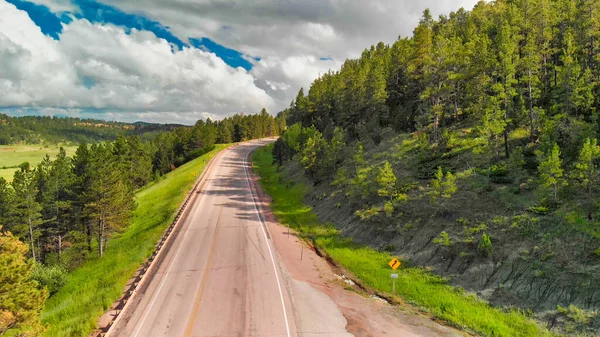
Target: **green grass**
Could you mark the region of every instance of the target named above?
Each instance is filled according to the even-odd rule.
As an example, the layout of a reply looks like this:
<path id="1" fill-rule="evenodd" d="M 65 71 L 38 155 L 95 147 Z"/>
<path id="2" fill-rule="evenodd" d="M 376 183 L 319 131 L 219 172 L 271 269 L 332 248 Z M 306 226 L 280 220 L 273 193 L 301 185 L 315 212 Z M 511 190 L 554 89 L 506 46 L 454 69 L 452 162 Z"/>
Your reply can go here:
<path id="1" fill-rule="evenodd" d="M 0 169 L 0 178 L 4 178 L 6 181 L 11 182 L 13 178 L 14 174 L 18 169 L 16 168 L 12 168 L 8 169 Z"/>
<path id="2" fill-rule="evenodd" d="M 52 145 L 47 147 L 44 145 L 0 145 L 0 176 L 10 182 L 12 179 L 17 166 L 25 162 L 29 162 L 33 166 L 34 166 L 40 163 L 47 154 L 53 159 L 59 152 L 60 145 Z M 68 156 L 70 156 L 74 154 L 77 148 L 76 146 L 63 146 Z"/>
<path id="3" fill-rule="evenodd" d="M 359 245 L 341 236 L 333 226 L 321 223 L 311 209 L 302 202 L 304 195 L 309 191 L 307 186 L 297 184 L 287 188 L 280 175 L 272 164 L 271 145 L 256 151 L 253 156 L 254 169 L 261 178 L 261 185 L 272 198 L 272 210 L 280 222 L 298 231 L 301 236 L 310 239 L 314 239 L 318 246 L 370 288 L 389 294 L 393 291 L 390 276 L 390 269 L 387 264 L 393 258 L 389 254 L 378 252 L 368 247 Z M 486 336 L 516 337 L 521 336 L 549 336 L 550 334 L 520 312 L 512 310 L 506 311 L 493 307 L 477 298 L 451 286 L 443 279 L 420 268 L 401 268 L 396 285 L 397 293 L 402 299 L 422 308 L 433 316 L 455 326 L 471 330 Z"/>
<path id="4" fill-rule="evenodd" d="M 55 295 L 48 300 L 42 315 L 43 323 L 49 325 L 45 336 L 59 337 L 76 336 L 87 336 L 96 326 L 97 320 L 120 296 L 127 282 L 133 275 L 137 269 L 150 255 L 164 230 L 172 221 L 179 206 L 204 168 L 204 160 L 208 160 L 228 145 L 217 145 L 216 149 L 184 165 L 167 175 L 157 183 L 151 185 L 136 194 L 138 206 L 134 213 L 132 222 L 122 235 L 109 241 L 105 256 L 101 258 L 94 258 L 70 274 L 66 285 Z"/>

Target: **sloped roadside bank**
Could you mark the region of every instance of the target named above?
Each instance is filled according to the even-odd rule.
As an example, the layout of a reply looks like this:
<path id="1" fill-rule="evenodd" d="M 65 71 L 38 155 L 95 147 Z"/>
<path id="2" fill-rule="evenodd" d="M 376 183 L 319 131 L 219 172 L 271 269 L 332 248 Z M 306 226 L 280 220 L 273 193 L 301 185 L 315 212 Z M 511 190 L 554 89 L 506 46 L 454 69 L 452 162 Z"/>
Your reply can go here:
<path id="1" fill-rule="evenodd" d="M 279 222 L 296 230 L 304 239 L 313 241 L 334 260 L 356 276 L 366 286 L 391 296 L 392 285 L 389 279 L 389 268 L 387 264 L 391 256 L 357 244 L 346 238 L 343 238 L 333 226 L 321 223 L 311 209 L 302 202 L 304 195 L 310 191 L 309 187 L 288 181 L 273 167 L 272 145 L 255 151 L 253 158 L 255 170 L 261 178 L 261 186 L 272 198 L 272 209 Z M 446 322 L 454 326 L 473 331 L 485 336 L 549 336 L 549 333 L 519 311 L 505 311 L 492 307 L 480 300 L 448 285 L 446 281 L 419 268 L 403 268 L 397 281 L 398 294 L 406 301 L 422 308 L 435 318 Z"/>

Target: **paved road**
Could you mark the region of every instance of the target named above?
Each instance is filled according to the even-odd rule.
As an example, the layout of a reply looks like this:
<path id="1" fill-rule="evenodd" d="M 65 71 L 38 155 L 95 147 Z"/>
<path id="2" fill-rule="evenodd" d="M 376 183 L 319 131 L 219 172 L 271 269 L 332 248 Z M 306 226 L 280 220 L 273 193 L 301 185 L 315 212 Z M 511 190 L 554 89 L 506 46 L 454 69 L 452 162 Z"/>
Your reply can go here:
<path id="1" fill-rule="evenodd" d="M 341 337 L 352 336 L 345 331 L 346 322 L 336 305 L 325 295 L 302 283 L 293 280 L 286 271 L 274 246 L 267 227 L 263 222 L 249 182 L 250 166 L 247 161 L 248 154 L 258 146 L 265 145 L 264 140 L 238 145 L 219 154 L 206 176 L 204 186 L 192 202 L 187 215 L 158 268 L 156 273 L 150 280 L 146 289 L 142 290 L 118 324 L 113 328 L 114 336 L 148 337 L 153 336 L 258 336 L 302 336 Z"/>

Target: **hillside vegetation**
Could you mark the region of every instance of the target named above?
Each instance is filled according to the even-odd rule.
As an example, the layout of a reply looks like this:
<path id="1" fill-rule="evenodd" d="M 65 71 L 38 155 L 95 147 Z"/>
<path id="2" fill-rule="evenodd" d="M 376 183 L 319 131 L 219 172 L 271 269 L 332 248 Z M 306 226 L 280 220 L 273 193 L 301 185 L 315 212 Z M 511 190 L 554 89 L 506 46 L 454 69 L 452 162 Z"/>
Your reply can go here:
<path id="1" fill-rule="evenodd" d="M 261 178 L 260 183 L 272 199 L 271 207 L 279 222 L 296 230 L 302 238 L 315 244 L 341 265 L 356 276 L 367 286 L 391 297 L 399 295 L 409 302 L 418 306 L 436 318 L 454 326 L 488 336 L 522 337 L 550 335 L 547 331 L 537 325 L 519 310 L 509 310 L 505 311 L 493 308 L 475 297 L 466 295 L 464 291 L 452 288 L 441 278 L 419 268 L 404 267 L 400 270 L 396 285 L 396 293 L 393 292 L 388 263 L 392 257 L 388 251 L 380 252 L 346 238 L 332 225 L 321 222 L 311 208 L 306 206 L 301 199 L 311 192 L 311 187 L 301 183 L 291 186 L 272 164 L 272 145 L 255 151 L 253 158 L 255 170 Z"/>
<path id="2" fill-rule="evenodd" d="M 600 1 L 535 0 L 481 2 L 471 11 L 460 10 L 434 20 L 427 10 L 411 38 L 400 38 L 391 46 L 381 43 L 364 51 L 359 59 L 347 60 L 339 71 L 326 73 L 312 84 L 307 96 L 302 89 L 286 114 L 290 126 L 272 150 L 277 164 L 285 167 L 283 179 L 309 183 L 312 187 L 305 199 L 322 221 L 331 223 L 356 242 L 403 257 L 409 265 L 424 267 L 494 304 L 530 310 L 552 330 L 593 335 L 600 333 L 600 237 L 599 206 L 600 158 L 598 109 L 600 104 Z"/>

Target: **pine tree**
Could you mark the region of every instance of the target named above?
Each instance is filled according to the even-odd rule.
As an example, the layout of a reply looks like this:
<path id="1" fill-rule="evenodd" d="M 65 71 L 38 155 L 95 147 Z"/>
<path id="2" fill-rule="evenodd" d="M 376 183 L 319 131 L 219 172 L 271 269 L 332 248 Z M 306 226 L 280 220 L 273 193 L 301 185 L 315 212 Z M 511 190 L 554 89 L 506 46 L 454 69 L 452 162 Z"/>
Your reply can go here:
<path id="1" fill-rule="evenodd" d="M 533 1 L 526 1 L 523 5 L 522 19 L 524 20 L 524 45 L 521 51 L 523 55 L 520 61 L 520 70 L 522 74 L 522 95 L 526 100 L 528 115 L 530 136 L 530 140 L 534 139 L 536 132 L 536 123 L 539 113 L 538 103 L 542 94 L 541 86 L 542 54 L 539 49 L 539 45 L 540 37 L 536 27 L 536 9 Z"/>
<path id="2" fill-rule="evenodd" d="M 593 221 L 594 201 L 593 203 L 594 198 L 593 193 L 594 189 L 600 182 L 600 178 L 597 165 L 600 158 L 600 146 L 598 146 L 596 138 L 592 140 L 588 138 L 584 143 L 578 158 L 574 165 L 574 168 L 571 173 L 571 178 L 577 182 L 577 184 L 583 188 L 586 194 L 586 202 L 588 210 L 588 218 Z"/>
<path id="3" fill-rule="evenodd" d="M 43 187 L 40 187 L 40 196 L 45 221 L 44 230 L 45 241 L 50 244 L 55 244 L 59 262 L 61 261 L 64 239 L 68 232 L 74 229 L 71 224 L 69 214 L 72 209 L 73 197 L 71 189 L 75 179 L 72 170 L 72 164 L 71 159 L 67 157 L 65 150 L 61 147 L 56 158 L 51 164 L 45 176 L 46 181 Z"/>
<path id="4" fill-rule="evenodd" d="M 12 188 L 8 182 L 4 178 L 0 177 L 0 224 L 7 224 L 10 218 L 11 209 L 13 205 L 13 192 Z"/>
<path id="5" fill-rule="evenodd" d="M 342 129 L 338 127 L 336 127 L 333 132 L 333 136 L 327 147 L 327 157 L 329 161 L 334 172 L 337 170 L 337 165 L 341 158 L 342 151 L 345 146 L 344 137 L 344 133 Z"/>
<path id="6" fill-rule="evenodd" d="M 456 177 L 448 170 L 445 175 L 441 167 L 438 167 L 434 178 L 431 182 L 431 190 L 430 194 L 431 202 L 435 204 L 439 201 L 439 198 L 449 199 L 457 192 Z"/>
<path id="7" fill-rule="evenodd" d="M 518 147 L 511 152 L 511 155 L 507 163 L 507 167 L 510 173 L 515 180 L 518 185 L 519 183 L 519 192 L 521 187 L 520 188 L 521 179 L 525 176 L 526 172 L 523 167 L 526 163 L 522 148 Z"/>
<path id="8" fill-rule="evenodd" d="M 138 136 L 130 136 L 126 138 L 129 151 L 127 153 L 126 160 L 127 164 L 126 168 L 129 179 L 134 188 L 139 189 L 151 181 L 153 172 L 152 157 L 147 144 L 143 143 Z"/>
<path id="9" fill-rule="evenodd" d="M 71 205 L 71 220 L 78 232 L 82 233 L 86 236 L 87 251 L 91 253 L 92 249 L 93 229 L 87 215 L 84 211 L 87 200 L 86 197 L 90 188 L 91 178 L 91 165 L 92 155 L 87 145 L 83 143 L 78 146 L 72 161 L 73 162 L 72 171 L 74 178 L 70 187 L 68 188 L 72 202 Z M 162 138 L 160 134 L 158 138 Z"/>
<path id="10" fill-rule="evenodd" d="M 93 145 L 91 149 L 93 154 L 90 167 L 90 184 L 85 196 L 86 201 L 84 211 L 91 222 L 91 225 L 96 227 L 95 231 L 98 241 L 98 253 L 101 258 L 103 255 L 107 240 L 111 234 L 122 229 L 127 223 L 135 206 L 133 190 L 130 185 L 118 164 L 117 160 L 111 152 L 107 145 Z"/>
<path id="11" fill-rule="evenodd" d="M 306 171 L 311 177 L 315 178 L 319 165 L 320 156 L 325 144 L 324 140 L 321 133 L 315 129 L 312 129 L 305 143 L 301 152 L 301 156 L 300 161 L 302 165 Z"/>
<path id="12" fill-rule="evenodd" d="M 39 257 L 39 251 L 36 246 L 38 238 L 41 236 L 40 226 L 43 222 L 41 212 L 42 208 L 39 202 L 36 200 L 38 191 L 35 171 L 30 169 L 29 163 L 25 163 L 21 165 L 19 170 L 15 172 L 14 178 L 12 182 L 14 193 L 12 212 L 9 230 L 14 233 L 29 244 L 32 257 L 36 262 Z"/>
<path id="13" fill-rule="evenodd" d="M 514 104 L 514 98 L 517 94 L 516 87 L 517 82 L 516 77 L 516 70 L 519 60 L 518 45 L 521 38 L 515 31 L 516 28 L 510 20 L 513 20 L 512 11 L 508 11 L 507 18 L 502 18 L 498 26 L 499 31 L 497 44 L 498 52 L 497 74 L 501 79 L 494 85 L 500 89 L 496 91 L 498 96 L 496 99 L 502 101 L 502 108 L 503 114 L 502 122 L 503 128 L 502 132 L 504 143 L 505 153 L 505 157 L 509 158 L 508 128 L 511 117 L 515 109 Z"/>
<path id="14" fill-rule="evenodd" d="M 379 173 L 377 177 L 377 181 L 379 185 L 378 195 L 382 197 L 386 197 L 391 201 L 396 194 L 397 190 L 396 188 L 397 178 L 394 173 L 391 165 L 389 161 L 385 161 L 383 167 L 379 169 Z"/>
<path id="15" fill-rule="evenodd" d="M 564 172 L 562 168 L 562 161 L 560 157 L 560 148 L 558 144 L 554 143 L 553 147 L 547 155 L 546 160 L 541 163 L 539 167 L 540 178 L 542 185 L 548 188 L 551 188 L 554 202 L 556 205 L 558 202 L 558 189 L 561 185 L 565 184 L 563 177 Z"/>

